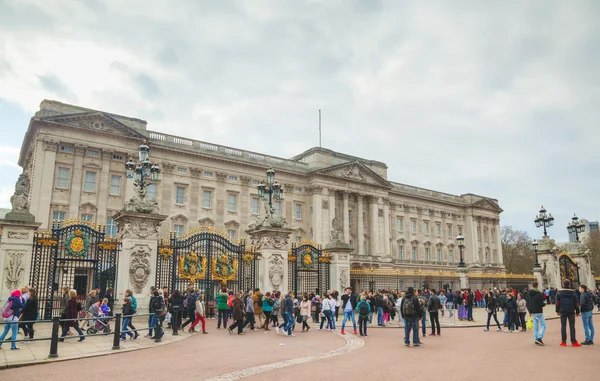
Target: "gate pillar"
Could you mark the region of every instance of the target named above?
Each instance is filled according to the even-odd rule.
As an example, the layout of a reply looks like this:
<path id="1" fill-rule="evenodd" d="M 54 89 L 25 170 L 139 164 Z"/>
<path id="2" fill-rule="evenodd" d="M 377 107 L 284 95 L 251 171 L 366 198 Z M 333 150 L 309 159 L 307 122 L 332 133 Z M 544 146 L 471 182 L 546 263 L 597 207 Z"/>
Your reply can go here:
<path id="1" fill-rule="evenodd" d="M 330 284 L 331 290 L 336 290 L 341 294 L 346 287 L 350 287 L 350 254 L 353 250 L 351 246 L 343 242 L 337 241 L 339 242 L 331 242 L 326 245 L 325 250 L 331 255 L 330 268 Z M 353 292 L 358 292 L 358 290 L 353 290 Z"/>
<path id="2" fill-rule="evenodd" d="M 41 224 L 33 221 L 19 221 L 3 219 L 0 222 L 1 237 L 0 250 L 0 300 L 5 301 L 14 289 L 22 287 L 26 285 L 30 278 L 34 233 Z"/>
<path id="3" fill-rule="evenodd" d="M 121 211 L 112 217 L 118 227 L 118 237 L 123 241 L 118 265 L 118 274 L 115 293 L 115 299 L 121 299 L 124 291 L 128 288 L 132 290 L 137 300 L 138 310 L 147 308 L 149 299 L 149 287 L 154 286 L 160 287 L 163 285 L 155 285 L 156 275 L 157 252 L 159 236 L 160 224 L 168 216 L 151 213 L 142 213 Z"/>
<path id="4" fill-rule="evenodd" d="M 259 274 L 261 274 L 258 286 L 263 294 L 269 291 L 280 291 L 287 294 L 288 288 L 288 273 L 287 256 L 289 245 L 289 237 L 294 229 L 267 227 L 259 227 L 245 231 L 250 237 L 250 244 L 260 252 L 261 256 L 259 267 Z"/>

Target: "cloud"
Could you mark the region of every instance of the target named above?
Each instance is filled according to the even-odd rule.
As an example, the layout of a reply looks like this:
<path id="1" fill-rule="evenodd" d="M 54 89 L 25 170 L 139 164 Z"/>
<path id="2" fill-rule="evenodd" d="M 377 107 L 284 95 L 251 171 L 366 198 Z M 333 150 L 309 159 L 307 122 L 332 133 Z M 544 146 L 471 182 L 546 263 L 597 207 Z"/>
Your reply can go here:
<path id="1" fill-rule="evenodd" d="M 73 2 L 25 0 L 3 4 L 0 13 L 0 97 L 33 114 L 42 99 L 49 97 L 115 113 L 148 119 L 150 129 L 286 157 L 290 157 L 318 143 L 317 110 L 323 109 L 323 143 L 327 148 L 388 163 L 391 180 L 458 194 L 470 192 L 498 198 L 504 210 L 503 223 L 534 233 L 532 219 L 542 202 L 557 219 L 556 235 L 566 240 L 565 226 L 573 212 L 598 220 L 600 213 L 596 193 L 600 186 L 596 161 L 600 118 L 600 51 L 594 47 L 600 38 L 600 7 L 594 1 L 572 3 L 532 1 L 509 7 L 499 4 L 456 1 L 451 4 L 422 2 L 362 1 L 235 2 L 181 1 L 176 4 L 165 1 L 130 1 L 125 9 L 118 1 Z"/>

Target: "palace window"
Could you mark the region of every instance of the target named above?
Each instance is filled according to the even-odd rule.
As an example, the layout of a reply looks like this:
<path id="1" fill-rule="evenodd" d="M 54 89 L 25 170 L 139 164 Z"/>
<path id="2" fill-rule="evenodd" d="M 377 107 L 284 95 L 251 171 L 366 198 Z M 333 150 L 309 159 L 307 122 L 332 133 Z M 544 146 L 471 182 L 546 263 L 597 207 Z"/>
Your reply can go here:
<path id="1" fill-rule="evenodd" d="M 153 183 L 147 185 L 147 198 L 150 200 L 156 200 L 157 198 L 157 184 Z"/>
<path id="2" fill-rule="evenodd" d="M 183 187 L 177 186 L 176 189 L 176 204 L 181 205 L 185 204 L 184 203 L 185 197 L 185 188 Z"/>
<path id="3" fill-rule="evenodd" d="M 116 237 L 117 233 L 117 225 L 115 221 L 111 218 L 107 218 L 106 227 L 106 235 L 110 237 Z"/>
<path id="4" fill-rule="evenodd" d="M 437 249 L 437 262 L 442 262 L 442 251 L 441 249 Z"/>
<path id="5" fill-rule="evenodd" d="M 237 239 L 236 238 L 236 230 L 230 230 L 232 229 L 228 230 L 228 234 L 230 239 L 233 240 Z"/>
<path id="6" fill-rule="evenodd" d="M 85 171 L 85 175 L 84 190 L 86 192 L 95 192 L 96 182 L 96 172 Z"/>
<path id="7" fill-rule="evenodd" d="M 417 247 L 414 247 L 413 245 L 412 250 L 412 258 L 413 260 L 417 260 Z"/>
<path id="8" fill-rule="evenodd" d="M 399 260 L 404 260 L 404 253 L 403 246 L 399 246 L 398 249 L 398 256 Z"/>
<path id="9" fill-rule="evenodd" d="M 211 172 L 204 172 L 204 177 L 212 178 L 213 177 L 213 173 Z"/>
<path id="10" fill-rule="evenodd" d="M 453 251 L 451 248 L 448 253 L 448 260 L 451 264 L 452 263 L 454 262 Z"/>
<path id="11" fill-rule="evenodd" d="M 430 248 L 425 248 L 425 259 L 426 261 L 430 261 L 431 260 L 430 257 Z"/>
<path id="12" fill-rule="evenodd" d="M 229 181 L 233 182 L 237 182 L 238 181 L 238 177 L 236 176 L 229 176 Z"/>
<path id="13" fill-rule="evenodd" d="M 100 156 L 100 152 L 98 151 L 91 150 L 87 150 L 86 155 L 89 157 L 98 157 Z"/>
<path id="14" fill-rule="evenodd" d="M 295 219 L 298 220 L 302 220 L 302 205 L 300 204 L 295 204 Z"/>
<path id="15" fill-rule="evenodd" d="M 233 212 L 235 212 L 237 209 L 237 195 L 231 194 L 229 194 L 228 197 L 228 211 Z"/>
<path id="16" fill-rule="evenodd" d="M 203 193 L 203 208 L 211 208 L 212 206 L 212 191 L 204 190 Z"/>
<path id="17" fill-rule="evenodd" d="M 397 232 L 402 233 L 403 233 L 403 220 L 402 218 L 398 218 L 397 221 Z"/>
<path id="18" fill-rule="evenodd" d="M 417 232 L 417 224 L 416 220 L 411 220 L 411 232 L 412 234 L 416 234 Z"/>
<path id="19" fill-rule="evenodd" d="M 69 185 L 70 169 L 68 168 L 59 167 L 58 171 L 58 175 L 56 187 L 59 188 L 64 189 L 68 189 Z"/>
<path id="20" fill-rule="evenodd" d="M 174 224 L 173 229 L 177 236 L 177 237 L 181 237 L 183 235 L 184 225 L 178 224 Z"/>
<path id="21" fill-rule="evenodd" d="M 63 212 L 62 212 L 57 211 L 53 212 L 53 220 L 62 221 L 66 220 L 65 219 L 65 213 Z"/>
<path id="22" fill-rule="evenodd" d="M 93 220 L 93 215 L 91 214 L 82 214 L 80 215 L 80 219 L 81 219 L 88 222 L 92 222 Z"/>
<path id="23" fill-rule="evenodd" d="M 61 146 L 60 150 L 64 152 L 68 152 L 72 153 L 73 151 L 73 147 L 67 146 Z"/>
<path id="24" fill-rule="evenodd" d="M 435 228 L 436 236 L 441 236 L 441 223 L 437 222 L 436 221 Z"/>
<path id="25" fill-rule="evenodd" d="M 424 221 L 423 224 L 423 230 L 425 234 L 428 234 L 429 232 L 429 223 L 428 221 Z"/>
<path id="26" fill-rule="evenodd" d="M 252 213 L 255 214 L 259 214 L 259 199 L 257 198 L 252 198 Z"/>
<path id="27" fill-rule="evenodd" d="M 182 174 L 186 174 L 187 173 L 186 169 L 182 168 L 178 168 L 178 173 Z"/>
<path id="28" fill-rule="evenodd" d="M 110 195 L 117 196 L 121 195 L 121 176 L 113 175 L 111 177 L 110 191 Z"/>
<path id="29" fill-rule="evenodd" d="M 274 214 L 276 217 L 280 217 L 281 215 L 281 202 L 279 201 L 273 202 Z"/>
<path id="30" fill-rule="evenodd" d="M 452 235 L 453 237 L 452 230 L 452 225 L 448 225 L 447 228 L 447 236 L 449 239 L 453 238 Z"/>

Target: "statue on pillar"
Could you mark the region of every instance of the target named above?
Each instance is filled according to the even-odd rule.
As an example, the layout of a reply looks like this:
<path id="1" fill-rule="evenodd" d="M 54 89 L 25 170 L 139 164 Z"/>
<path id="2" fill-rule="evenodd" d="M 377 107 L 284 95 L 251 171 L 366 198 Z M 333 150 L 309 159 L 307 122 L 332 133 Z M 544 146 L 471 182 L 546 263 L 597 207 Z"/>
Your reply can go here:
<path id="1" fill-rule="evenodd" d="M 336 216 L 332 221 L 332 228 L 330 237 L 330 241 L 333 242 L 343 242 L 344 240 L 344 234 L 342 225 Z"/>
<path id="2" fill-rule="evenodd" d="M 18 179 L 15 186 L 15 191 L 10 200 L 12 208 L 10 212 L 6 214 L 5 219 L 19 221 L 32 222 L 36 219 L 29 211 L 30 206 L 28 198 L 30 187 L 30 182 L 27 170 L 23 170 Z"/>

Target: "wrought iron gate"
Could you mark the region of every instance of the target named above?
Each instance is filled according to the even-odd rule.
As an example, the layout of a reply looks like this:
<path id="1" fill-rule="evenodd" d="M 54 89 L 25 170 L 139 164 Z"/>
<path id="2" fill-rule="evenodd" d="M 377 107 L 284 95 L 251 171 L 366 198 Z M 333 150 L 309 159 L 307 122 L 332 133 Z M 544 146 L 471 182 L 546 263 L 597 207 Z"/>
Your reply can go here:
<path id="1" fill-rule="evenodd" d="M 565 279 L 569 279 L 571 282 L 571 287 L 575 289 L 579 287 L 580 282 L 579 277 L 579 270 L 578 265 L 574 262 L 570 256 L 566 254 L 559 255 L 559 265 L 561 280 L 561 284 Z"/>
<path id="2" fill-rule="evenodd" d="M 34 238 L 30 280 L 30 286 L 37 290 L 39 303 L 40 316 L 47 319 L 60 314 L 61 289 L 65 287 L 76 290 L 80 299 L 84 299 L 93 288 L 100 287 L 103 294 L 108 288 L 114 288 L 116 284 L 118 254 L 120 250 L 119 240 L 106 237 L 105 226 L 100 225 L 96 226 L 85 220 L 74 219 L 62 222 L 54 220 L 51 231 L 36 231 Z"/>
<path id="3" fill-rule="evenodd" d="M 159 246 L 159 254 L 157 260 L 156 286 L 161 287 L 167 287 L 170 293 L 175 290 L 184 291 L 190 286 L 203 291 L 206 301 L 211 301 L 222 287 L 237 291 L 245 291 L 257 287 L 258 281 L 258 265 L 256 253 L 246 251 L 244 239 L 237 243 L 233 242 L 222 232 L 206 227 L 201 227 L 193 230 L 179 238 L 173 231 L 168 241 L 163 239 Z"/>
<path id="4" fill-rule="evenodd" d="M 294 242 L 288 256 L 288 267 L 289 289 L 294 291 L 297 298 L 305 293 L 313 293 L 318 294 L 326 292 L 329 288 L 330 270 L 330 256 L 329 252 L 322 250 L 320 245 L 310 241 L 303 241 L 297 244 Z"/>

